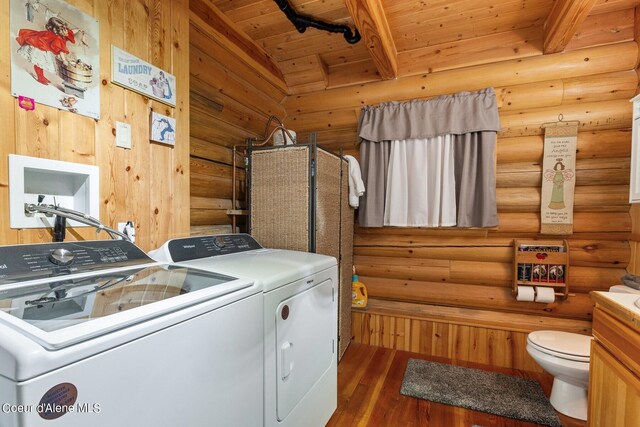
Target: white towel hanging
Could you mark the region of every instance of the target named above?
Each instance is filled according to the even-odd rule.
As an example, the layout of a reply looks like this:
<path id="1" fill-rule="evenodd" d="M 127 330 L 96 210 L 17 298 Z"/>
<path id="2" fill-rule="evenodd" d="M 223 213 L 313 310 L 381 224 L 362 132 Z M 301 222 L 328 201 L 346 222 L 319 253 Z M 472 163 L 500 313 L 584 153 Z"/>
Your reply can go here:
<path id="1" fill-rule="evenodd" d="M 359 197 L 363 195 L 365 191 L 364 183 L 361 177 L 361 172 L 359 164 L 357 160 L 354 156 L 349 155 L 345 155 L 344 158 L 347 159 L 349 167 L 349 203 L 351 207 L 356 208 L 359 206 Z"/>

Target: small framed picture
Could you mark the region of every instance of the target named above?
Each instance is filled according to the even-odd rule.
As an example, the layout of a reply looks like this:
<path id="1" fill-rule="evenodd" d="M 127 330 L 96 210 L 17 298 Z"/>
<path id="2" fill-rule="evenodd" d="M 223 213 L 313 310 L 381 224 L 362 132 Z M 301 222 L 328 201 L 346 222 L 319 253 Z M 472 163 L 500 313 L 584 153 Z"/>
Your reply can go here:
<path id="1" fill-rule="evenodd" d="M 150 141 L 156 142 L 174 146 L 176 139 L 176 119 L 151 111 L 150 132 Z"/>
<path id="2" fill-rule="evenodd" d="M 99 24 L 96 19 L 61 0 L 12 0 L 3 3 L 3 16 L 10 15 L 10 28 L 2 30 L 6 39 L 2 41 L 6 49 L 4 55 L 10 55 L 11 65 L 11 94 L 19 100 L 19 107 L 31 112 L 38 103 L 62 110 L 96 119 L 100 119 L 100 92 L 101 88 Z M 3 71 L 2 82 L 10 82 Z"/>
<path id="3" fill-rule="evenodd" d="M 116 84 L 128 89 L 166 104 L 172 107 L 176 107 L 176 80 L 175 76 L 136 57 L 112 45 L 112 60 L 111 81 Z"/>

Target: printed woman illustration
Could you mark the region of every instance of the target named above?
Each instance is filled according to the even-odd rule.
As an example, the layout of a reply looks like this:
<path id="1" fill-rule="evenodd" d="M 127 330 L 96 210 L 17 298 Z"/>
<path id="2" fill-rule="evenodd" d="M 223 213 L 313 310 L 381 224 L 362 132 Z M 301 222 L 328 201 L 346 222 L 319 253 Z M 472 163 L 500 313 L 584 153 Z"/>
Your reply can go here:
<path id="1" fill-rule="evenodd" d="M 16 39 L 20 47 L 17 52 L 34 65 L 35 77 L 38 82 L 44 85 L 48 85 L 51 81 L 45 77 L 44 71 L 57 74 L 56 56 L 64 63 L 68 62 L 66 56 L 69 52 L 67 46 L 67 42 L 75 43 L 75 35 L 66 22 L 55 16 L 50 18 L 45 26 L 46 30 L 42 31 L 27 29 L 20 29 Z"/>
<path id="2" fill-rule="evenodd" d="M 574 175 L 571 170 L 565 170 L 565 166 L 562 162 L 562 158 L 558 158 L 553 168 L 553 171 L 549 170 L 545 173 L 545 178 L 549 181 L 553 181 L 553 187 L 550 201 L 548 208 L 557 210 L 565 208 L 564 197 L 564 184 L 565 180 L 570 180 Z"/>
<path id="3" fill-rule="evenodd" d="M 163 71 L 161 71 L 160 70 L 158 79 L 159 81 L 159 86 L 163 88 L 163 98 L 166 99 L 171 99 L 172 97 L 172 90 L 170 86 L 169 82 L 166 78 Z"/>
<path id="4" fill-rule="evenodd" d="M 154 77 L 150 80 L 150 84 L 154 95 L 159 98 L 166 99 L 171 99 L 173 95 L 172 94 L 172 90 L 168 80 L 165 75 L 163 71 L 159 71 L 158 76 Z"/>

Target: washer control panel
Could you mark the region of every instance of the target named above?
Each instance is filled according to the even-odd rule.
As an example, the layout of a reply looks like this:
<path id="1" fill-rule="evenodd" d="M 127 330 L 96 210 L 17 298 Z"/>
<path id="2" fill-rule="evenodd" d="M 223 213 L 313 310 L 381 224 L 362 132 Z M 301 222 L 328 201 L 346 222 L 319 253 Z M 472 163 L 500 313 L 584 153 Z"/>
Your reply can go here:
<path id="1" fill-rule="evenodd" d="M 88 241 L 0 246 L 0 285 L 20 281 L 59 276 L 63 275 L 94 271 L 111 268 L 130 266 L 154 262 L 144 252 L 130 242 L 122 240 L 110 240 L 106 241 Z"/>
<path id="2" fill-rule="evenodd" d="M 224 235 L 200 236 L 170 240 L 167 245 L 172 262 L 180 262 L 209 257 L 249 251 L 250 250 L 261 249 L 262 247 L 253 237 L 247 234 L 228 234 Z"/>

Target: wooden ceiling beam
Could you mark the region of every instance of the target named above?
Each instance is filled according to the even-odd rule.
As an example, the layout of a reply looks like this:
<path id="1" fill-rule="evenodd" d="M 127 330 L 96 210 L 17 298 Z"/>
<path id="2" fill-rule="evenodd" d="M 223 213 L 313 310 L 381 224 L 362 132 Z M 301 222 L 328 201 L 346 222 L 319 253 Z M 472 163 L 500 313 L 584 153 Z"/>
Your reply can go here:
<path id="1" fill-rule="evenodd" d="M 398 69 L 397 50 L 380 0 L 345 0 L 345 4 L 362 36 L 363 40 L 367 47 L 380 75 L 384 80 L 395 79 L 398 75 Z"/>
<path id="2" fill-rule="evenodd" d="M 216 40 L 231 52 L 235 54 L 250 66 L 257 70 L 265 79 L 281 90 L 286 95 L 289 91 L 284 76 L 272 58 L 241 29 L 222 12 L 209 0 L 193 0 L 189 1 L 191 23 Z"/>
<path id="3" fill-rule="evenodd" d="M 583 23 L 598 0 L 556 0 L 548 16 L 544 25 L 544 39 L 543 52 L 546 54 L 562 52 L 571 40 L 578 29 Z"/>

